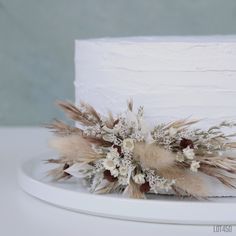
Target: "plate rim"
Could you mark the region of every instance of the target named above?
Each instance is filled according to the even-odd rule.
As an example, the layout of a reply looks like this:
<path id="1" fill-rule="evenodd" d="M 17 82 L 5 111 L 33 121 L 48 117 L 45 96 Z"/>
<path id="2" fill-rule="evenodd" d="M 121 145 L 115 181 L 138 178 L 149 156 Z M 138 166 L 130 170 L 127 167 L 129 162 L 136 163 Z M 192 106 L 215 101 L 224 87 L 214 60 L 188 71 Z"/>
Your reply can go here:
<path id="1" fill-rule="evenodd" d="M 236 211 L 236 202 L 194 201 L 181 201 L 173 200 L 169 201 L 162 199 L 149 199 L 145 200 L 141 199 L 132 199 L 121 197 L 121 198 L 110 195 L 102 195 L 76 191 L 69 189 L 61 188 L 58 186 L 53 185 L 53 182 L 49 182 L 41 181 L 33 176 L 33 171 L 42 160 L 38 158 L 32 158 L 22 163 L 18 169 L 18 181 L 21 188 L 27 193 L 36 198 L 53 205 L 62 208 L 75 212 L 83 213 L 97 216 L 134 221 L 156 223 L 194 225 L 206 225 L 225 224 L 236 225 L 236 216 L 232 213 Z M 34 166 L 30 171 L 29 166 Z M 175 215 L 180 214 L 179 217 Z"/>

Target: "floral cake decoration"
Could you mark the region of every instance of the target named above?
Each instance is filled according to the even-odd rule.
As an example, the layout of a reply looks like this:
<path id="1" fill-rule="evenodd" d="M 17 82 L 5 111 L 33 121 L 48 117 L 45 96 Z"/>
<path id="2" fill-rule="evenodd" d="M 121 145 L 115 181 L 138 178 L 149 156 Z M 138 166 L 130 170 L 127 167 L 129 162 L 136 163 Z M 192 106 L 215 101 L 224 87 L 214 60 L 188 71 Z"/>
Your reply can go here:
<path id="1" fill-rule="evenodd" d="M 129 100 L 125 111 L 115 117 L 110 113 L 105 116 L 101 115 L 90 105 L 83 102 L 78 106 L 68 102 L 59 102 L 58 104 L 70 118 L 76 122 L 78 126 L 71 126 L 57 119 L 47 127 L 55 132 L 55 136 L 50 143 L 51 147 L 57 150 L 60 156 L 54 159 L 50 159 L 46 162 L 58 165 L 47 173 L 55 180 L 64 181 L 70 178 L 78 178 L 87 186 L 90 192 L 103 194 L 115 192 L 131 198 L 146 198 L 148 193 L 159 194 L 174 194 L 178 196 L 190 196 L 198 199 L 207 198 L 208 190 L 204 175 L 210 176 L 218 180 L 221 184 L 231 188 L 236 188 L 236 158 L 228 155 L 228 151 L 232 151 L 236 147 L 236 143 L 231 140 L 236 134 L 225 134 L 221 129 L 235 127 L 236 123 L 224 121 L 205 130 L 191 127 L 199 120 L 182 119 L 167 123 L 160 123 L 151 128 L 147 126 L 144 117 L 144 107 L 139 107 L 135 113 L 133 106 L 133 102 Z"/>

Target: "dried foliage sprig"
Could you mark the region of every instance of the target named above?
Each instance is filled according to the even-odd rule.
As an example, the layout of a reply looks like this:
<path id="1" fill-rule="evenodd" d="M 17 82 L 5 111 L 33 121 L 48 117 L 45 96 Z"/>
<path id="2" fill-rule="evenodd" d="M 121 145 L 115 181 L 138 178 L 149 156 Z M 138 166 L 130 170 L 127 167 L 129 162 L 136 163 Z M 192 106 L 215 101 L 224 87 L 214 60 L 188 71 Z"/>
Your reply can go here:
<path id="1" fill-rule="evenodd" d="M 150 130 L 144 120 L 143 107 L 139 107 L 137 113 L 134 112 L 133 100 L 127 102 L 127 110 L 115 118 L 110 111 L 107 117 L 100 115 L 91 105 L 82 102 L 78 107 L 68 102 L 59 102 L 58 104 L 70 118 L 79 123 L 80 127 L 72 127 L 60 121 L 56 121 L 48 126 L 57 136 L 49 144 L 60 153 L 60 159 L 50 159 L 47 163 L 53 163 L 59 166 L 48 173 L 57 180 L 75 177 L 84 179 L 91 192 L 99 193 L 122 192 L 124 196 L 135 198 L 145 198 L 147 193 L 158 193 L 176 194 L 180 196 L 190 196 L 199 199 L 206 198 L 208 194 L 208 187 L 202 175 L 207 175 L 216 178 L 224 185 L 231 188 L 236 188 L 236 157 L 228 157 L 227 153 L 236 147 L 236 143 L 230 140 L 235 134 L 226 135 L 221 128 L 230 128 L 236 126 L 236 123 L 223 121 L 219 125 L 213 126 L 206 130 L 190 128 L 199 121 L 184 119 L 165 124 L 159 124 Z"/>
<path id="2" fill-rule="evenodd" d="M 47 128 L 53 131 L 56 135 L 61 136 L 65 136 L 75 134 L 81 134 L 82 132 L 82 130 L 76 127 L 71 127 L 71 126 L 66 124 L 63 122 L 56 119 L 55 120 L 55 121 L 50 124 L 46 125 L 46 129 Z"/>

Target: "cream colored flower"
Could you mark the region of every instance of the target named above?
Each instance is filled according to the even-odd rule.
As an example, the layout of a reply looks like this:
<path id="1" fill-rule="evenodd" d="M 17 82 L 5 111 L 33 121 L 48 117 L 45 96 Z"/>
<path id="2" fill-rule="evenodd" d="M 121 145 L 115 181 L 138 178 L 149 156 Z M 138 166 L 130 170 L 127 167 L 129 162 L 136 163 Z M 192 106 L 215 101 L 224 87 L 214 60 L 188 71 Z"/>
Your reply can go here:
<path id="1" fill-rule="evenodd" d="M 194 158 L 195 154 L 193 149 L 192 149 L 188 146 L 187 148 L 183 149 L 183 153 L 186 158 L 192 160 Z"/>
<path id="2" fill-rule="evenodd" d="M 176 128 L 172 127 L 170 127 L 168 131 L 170 136 L 173 137 L 175 136 L 178 131 Z"/>
<path id="3" fill-rule="evenodd" d="M 128 174 L 128 170 L 127 167 L 123 166 L 121 166 L 120 165 L 119 170 L 120 175 L 125 176 Z"/>
<path id="4" fill-rule="evenodd" d="M 110 149 L 106 156 L 107 159 L 119 159 L 119 154 L 117 150 L 118 149 L 112 148 L 110 148 Z"/>
<path id="5" fill-rule="evenodd" d="M 112 176 L 117 177 L 119 175 L 119 171 L 115 168 L 115 169 L 110 170 Z"/>
<path id="6" fill-rule="evenodd" d="M 134 182 L 138 184 L 142 184 L 145 183 L 145 176 L 142 174 L 138 174 L 134 176 L 133 177 Z"/>
<path id="7" fill-rule="evenodd" d="M 116 164 L 114 160 L 110 159 L 104 159 L 103 164 L 104 168 L 107 170 L 112 170 L 116 168 Z"/>
<path id="8" fill-rule="evenodd" d="M 123 141 L 123 146 L 124 150 L 131 151 L 133 151 L 134 147 L 134 143 L 133 139 L 129 138 L 125 139 Z"/>
<path id="9" fill-rule="evenodd" d="M 200 162 L 198 161 L 192 161 L 191 163 L 190 170 L 194 172 L 197 172 L 199 167 L 200 167 Z"/>
<path id="10" fill-rule="evenodd" d="M 106 134 L 102 136 L 103 140 L 110 142 L 112 142 L 116 139 L 115 138 L 114 134 Z"/>

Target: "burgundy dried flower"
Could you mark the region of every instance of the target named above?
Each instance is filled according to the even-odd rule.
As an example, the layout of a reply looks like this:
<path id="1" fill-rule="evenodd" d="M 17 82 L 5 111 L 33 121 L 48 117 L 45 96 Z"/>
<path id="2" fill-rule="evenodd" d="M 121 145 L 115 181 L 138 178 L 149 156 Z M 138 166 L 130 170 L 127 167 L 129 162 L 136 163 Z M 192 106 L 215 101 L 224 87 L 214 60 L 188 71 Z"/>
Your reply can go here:
<path id="1" fill-rule="evenodd" d="M 118 150 L 117 151 L 121 157 L 122 151 L 121 146 L 115 145 L 112 147 Z"/>
<path id="2" fill-rule="evenodd" d="M 118 178 L 113 176 L 113 174 L 112 176 L 110 170 L 105 170 L 103 173 L 105 179 L 109 181 L 109 182 L 113 182 L 117 181 Z"/>
<path id="3" fill-rule="evenodd" d="M 180 148 L 183 149 L 187 148 L 188 147 L 192 149 L 194 149 L 194 145 L 192 140 L 184 138 L 182 138 L 182 140 L 180 142 Z"/>
<path id="4" fill-rule="evenodd" d="M 147 193 L 146 192 L 150 191 L 150 187 L 149 182 L 144 182 L 146 183 L 141 184 L 139 189 L 141 189 L 139 190 L 143 193 Z"/>

